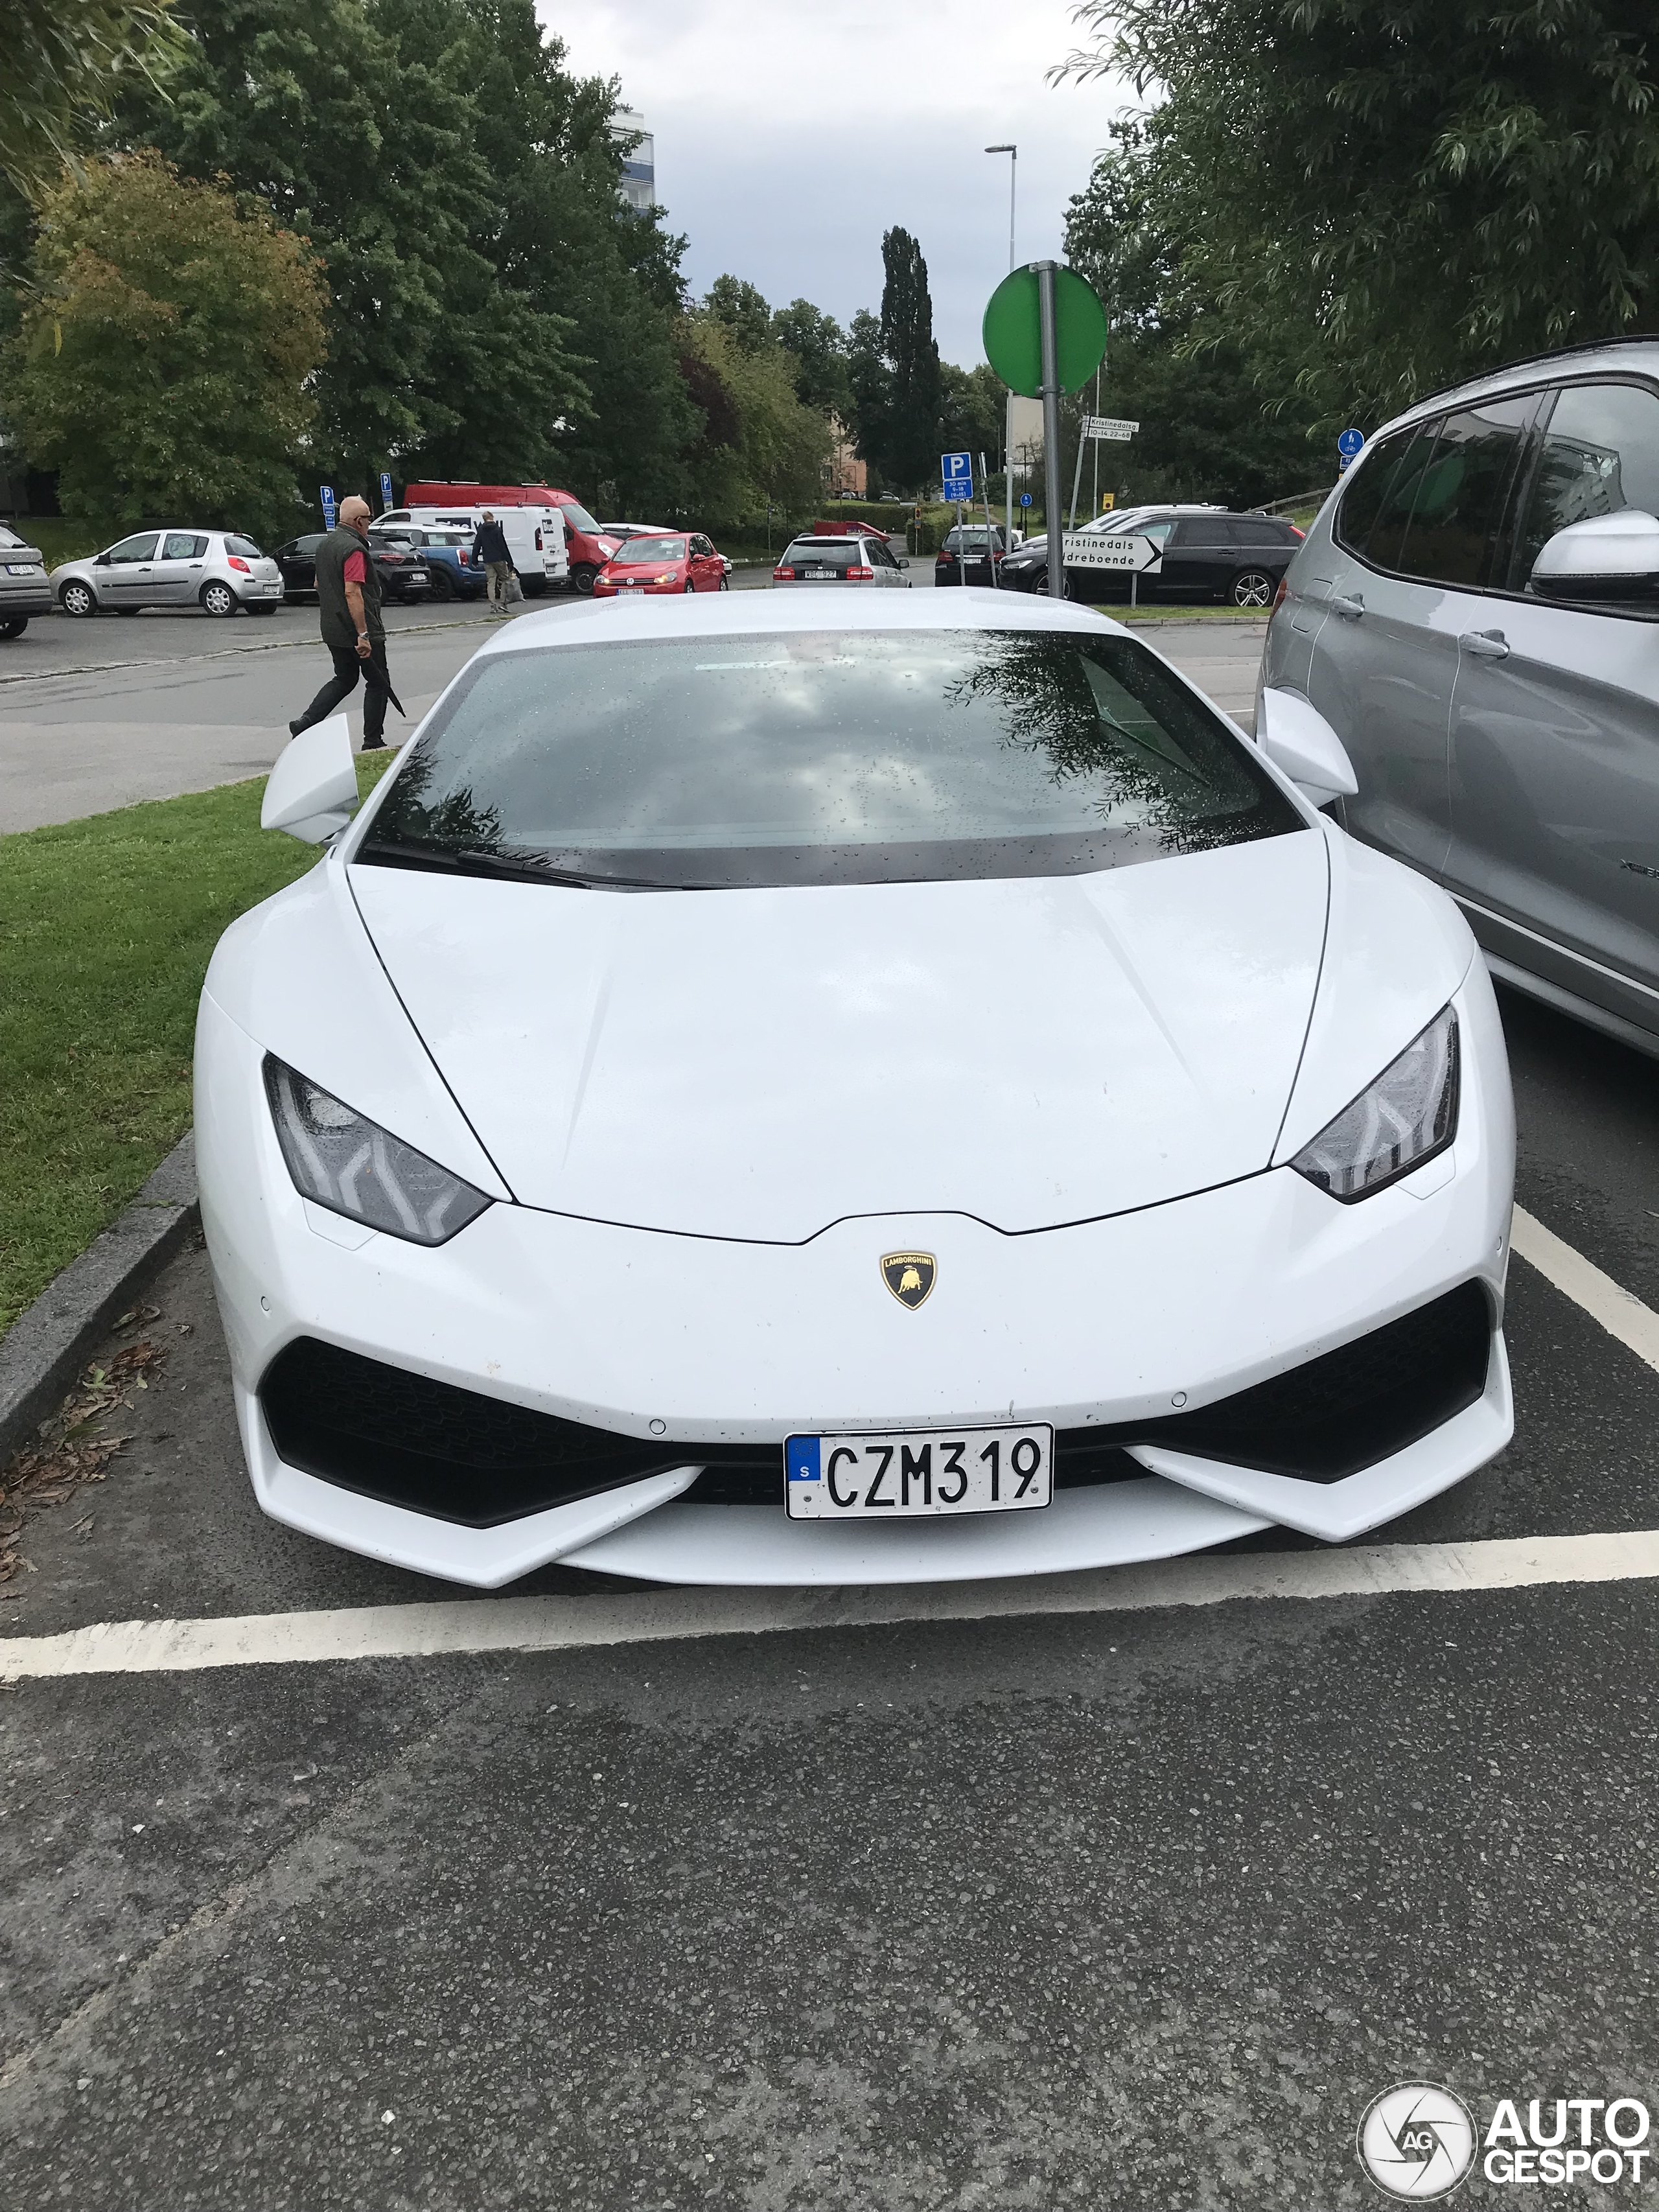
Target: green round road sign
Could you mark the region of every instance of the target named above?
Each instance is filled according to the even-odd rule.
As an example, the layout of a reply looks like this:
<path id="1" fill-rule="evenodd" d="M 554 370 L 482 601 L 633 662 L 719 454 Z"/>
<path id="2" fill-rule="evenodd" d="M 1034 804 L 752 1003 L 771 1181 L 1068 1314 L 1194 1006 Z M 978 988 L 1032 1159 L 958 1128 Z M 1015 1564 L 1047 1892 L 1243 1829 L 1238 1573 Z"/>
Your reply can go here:
<path id="1" fill-rule="evenodd" d="M 1038 397 L 1042 387 L 1037 274 L 1029 266 L 1013 271 L 998 286 L 985 311 L 981 330 L 986 353 L 991 366 L 1013 392 L 1027 397 Z M 1057 363 L 1060 388 L 1068 393 L 1081 388 L 1099 365 L 1106 349 L 1107 325 L 1103 307 L 1086 280 L 1062 266 L 1055 270 Z"/>

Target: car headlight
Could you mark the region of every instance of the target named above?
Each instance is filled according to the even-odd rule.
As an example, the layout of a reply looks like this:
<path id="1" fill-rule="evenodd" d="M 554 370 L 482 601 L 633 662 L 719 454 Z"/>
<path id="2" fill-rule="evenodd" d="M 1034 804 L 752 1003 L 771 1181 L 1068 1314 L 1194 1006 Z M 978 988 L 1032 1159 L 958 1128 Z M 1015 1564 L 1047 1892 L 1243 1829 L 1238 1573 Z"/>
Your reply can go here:
<path id="1" fill-rule="evenodd" d="M 359 1114 L 271 1054 L 263 1063 L 265 1085 L 280 1146 L 296 1189 L 320 1206 L 384 1232 L 429 1247 L 446 1243 L 493 1202 L 489 1196 Z"/>
<path id="2" fill-rule="evenodd" d="M 1298 1172 L 1342 1202 L 1352 1203 L 1386 1187 L 1449 1146 L 1456 1135 L 1460 1092 L 1459 1034 L 1455 1012 L 1448 1006 L 1362 1093 L 1322 1130 L 1289 1164 Z"/>

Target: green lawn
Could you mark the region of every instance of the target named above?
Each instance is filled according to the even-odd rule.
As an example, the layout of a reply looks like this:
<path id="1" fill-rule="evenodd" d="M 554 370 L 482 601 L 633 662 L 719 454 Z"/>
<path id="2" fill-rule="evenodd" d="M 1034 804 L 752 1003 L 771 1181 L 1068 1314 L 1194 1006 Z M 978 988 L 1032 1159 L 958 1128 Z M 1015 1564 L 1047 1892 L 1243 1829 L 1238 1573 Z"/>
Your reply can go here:
<path id="1" fill-rule="evenodd" d="M 216 940 L 234 918 L 316 864 L 317 849 L 258 827 L 263 780 L 256 780 L 0 838 L 0 1329 L 120 1211 L 191 1122 L 191 1049 L 197 997 Z M 359 784 L 366 793 L 393 755 L 359 761 Z"/>
<path id="2" fill-rule="evenodd" d="M 76 522 L 63 518 L 21 517 L 5 526 L 41 551 L 49 569 L 67 560 L 81 558 L 101 550 L 123 534 L 121 525 Z"/>

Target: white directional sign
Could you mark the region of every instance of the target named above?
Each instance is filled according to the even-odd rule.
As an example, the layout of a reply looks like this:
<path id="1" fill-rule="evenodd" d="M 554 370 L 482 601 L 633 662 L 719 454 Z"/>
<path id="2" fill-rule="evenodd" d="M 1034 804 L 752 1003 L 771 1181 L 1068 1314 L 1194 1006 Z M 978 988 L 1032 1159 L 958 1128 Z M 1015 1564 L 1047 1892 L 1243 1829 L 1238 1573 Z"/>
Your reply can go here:
<path id="1" fill-rule="evenodd" d="M 1138 421 L 1090 416 L 1083 417 L 1082 434 L 1085 438 L 1127 441 L 1138 433 L 1140 426 Z"/>
<path id="2" fill-rule="evenodd" d="M 1147 537 L 1126 533 L 1105 534 L 1096 532 L 1066 532 L 1063 538 L 1065 564 L 1068 567 L 1130 574 L 1146 571 L 1161 557 L 1161 548 Z"/>

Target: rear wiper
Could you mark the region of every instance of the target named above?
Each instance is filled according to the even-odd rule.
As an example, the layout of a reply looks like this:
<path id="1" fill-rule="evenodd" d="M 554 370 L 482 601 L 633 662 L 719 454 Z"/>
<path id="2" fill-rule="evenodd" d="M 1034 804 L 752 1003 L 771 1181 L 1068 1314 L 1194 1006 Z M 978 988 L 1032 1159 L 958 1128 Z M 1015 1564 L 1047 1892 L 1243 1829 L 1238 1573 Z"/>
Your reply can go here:
<path id="1" fill-rule="evenodd" d="M 392 865 L 490 877 L 570 888 L 645 890 L 690 890 L 705 887 L 694 884 L 559 868 L 532 855 L 509 855 L 474 848 L 446 849 L 423 846 L 390 843 L 370 839 L 360 848 L 356 858 Z"/>

